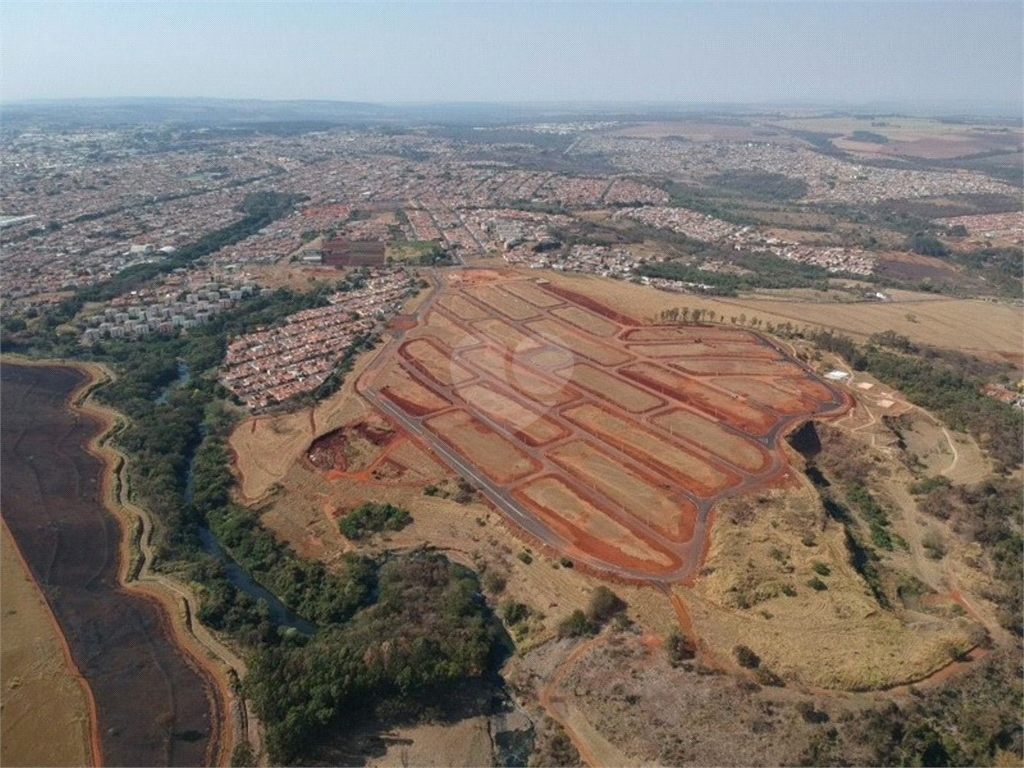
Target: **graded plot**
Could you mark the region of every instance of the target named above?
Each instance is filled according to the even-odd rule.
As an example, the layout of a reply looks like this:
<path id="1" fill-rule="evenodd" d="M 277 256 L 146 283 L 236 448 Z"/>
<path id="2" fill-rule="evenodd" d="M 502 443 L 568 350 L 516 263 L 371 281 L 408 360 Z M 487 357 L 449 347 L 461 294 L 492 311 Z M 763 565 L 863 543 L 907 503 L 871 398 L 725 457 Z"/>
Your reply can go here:
<path id="1" fill-rule="evenodd" d="M 470 462 L 481 470 L 493 481 L 500 484 L 506 484 L 538 471 L 540 466 L 520 450 L 515 445 L 464 410 L 455 410 L 425 419 L 424 424 L 443 441 L 451 446 Z"/>
<path id="2" fill-rule="evenodd" d="M 533 368 L 524 365 L 490 347 L 483 347 L 463 352 L 462 359 L 481 371 L 485 375 L 490 377 L 525 397 L 548 406 L 567 403 L 580 397 L 577 392 L 565 386 L 565 379 L 556 375 L 551 377 L 545 376 Z"/>
<path id="3" fill-rule="evenodd" d="M 741 470 L 751 473 L 757 473 L 767 468 L 771 462 L 770 454 L 759 444 L 727 430 L 709 418 L 685 409 L 679 409 L 653 417 L 651 421 L 669 431 L 673 436 L 689 441 Z"/>
<path id="4" fill-rule="evenodd" d="M 542 286 L 543 290 L 555 295 L 560 296 L 572 303 L 582 306 L 621 325 L 630 326 L 642 325 L 636 319 L 617 311 L 586 294 L 580 293 L 547 281 Z"/>
<path id="5" fill-rule="evenodd" d="M 427 324 L 416 330 L 416 335 L 430 335 L 440 340 L 446 346 L 453 349 L 471 338 L 471 334 L 437 310 L 433 310 L 428 315 Z"/>
<path id="6" fill-rule="evenodd" d="M 568 377 L 570 369 L 579 363 L 571 350 L 550 344 L 518 359 L 526 365 L 540 372 L 553 376 L 559 380 L 564 380 Z"/>
<path id="7" fill-rule="evenodd" d="M 462 384 L 474 378 L 474 374 L 466 368 L 453 361 L 450 350 L 442 349 L 429 339 L 418 339 L 403 343 L 399 349 L 399 353 L 420 372 L 443 386 L 449 386 Z"/>
<path id="8" fill-rule="evenodd" d="M 804 377 L 808 374 L 799 366 L 784 360 L 764 360 L 743 358 L 710 357 L 693 359 L 670 363 L 671 366 L 695 375 L 720 375 L 781 376 Z"/>
<path id="9" fill-rule="evenodd" d="M 796 413 L 816 411 L 819 407 L 832 401 L 832 395 L 824 388 L 807 381 L 806 389 L 804 383 L 795 380 L 773 379 L 769 380 L 740 377 L 719 377 L 714 380 L 718 386 L 746 397 L 755 402 L 783 414 L 790 415 Z M 815 392 L 815 388 L 824 392 Z"/>
<path id="10" fill-rule="evenodd" d="M 576 492 L 558 477 L 547 475 L 523 484 L 512 495 L 538 516 L 542 521 L 571 546 L 584 553 L 589 554 L 607 563 L 653 573 L 664 573 L 672 571 L 682 563 L 678 556 L 640 537 L 590 500 Z"/>
<path id="11" fill-rule="evenodd" d="M 687 403 L 711 416 L 724 421 L 742 431 L 763 436 L 771 430 L 777 420 L 773 415 L 742 401 L 740 395 L 719 391 L 687 376 L 650 363 L 641 362 L 621 369 L 621 374 L 672 398 Z"/>
<path id="12" fill-rule="evenodd" d="M 547 343 L 544 339 L 531 334 L 524 333 L 508 323 L 497 319 L 489 319 L 473 322 L 473 327 L 481 333 L 491 338 L 518 355 L 537 349 Z"/>
<path id="13" fill-rule="evenodd" d="M 474 384 L 458 388 L 457 394 L 465 401 L 465 408 L 473 413 L 480 413 L 491 419 L 504 425 L 525 442 L 534 447 L 540 446 L 567 435 L 568 431 L 549 418 L 536 411 L 524 406 L 517 401 L 486 384 Z"/>
<path id="14" fill-rule="evenodd" d="M 720 469 L 703 459 L 634 422 L 620 417 L 595 404 L 587 403 L 563 410 L 562 415 L 589 433 L 611 445 L 621 449 L 648 466 L 656 468 L 679 483 L 694 495 L 709 497 L 738 482 L 739 478 L 735 474 Z"/>
<path id="15" fill-rule="evenodd" d="M 517 281 L 500 284 L 500 290 L 504 291 L 527 301 L 537 307 L 544 308 L 556 306 L 564 303 L 563 300 L 538 288 L 535 284 L 525 281 Z"/>
<path id="16" fill-rule="evenodd" d="M 655 482 L 647 479 L 627 468 L 620 460 L 581 440 L 552 448 L 547 455 L 584 484 L 598 491 L 610 500 L 618 504 L 621 510 L 641 521 L 671 541 L 677 543 L 684 543 L 692 538 L 697 512 L 696 507 L 687 500 L 676 501 Z"/>
<path id="17" fill-rule="evenodd" d="M 578 363 L 573 366 L 571 381 L 578 386 L 587 390 L 599 398 L 610 402 L 631 413 L 640 413 L 665 404 L 664 400 L 619 378 L 584 363 Z"/>
<path id="18" fill-rule="evenodd" d="M 603 337 L 611 337 L 617 334 L 620 330 L 619 326 L 596 314 L 577 306 L 568 306 L 551 310 L 552 314 L 588 333 Z"/>
<path id="19" fill-rule="evenodd" d="M 627 344 L 627 348 L 632 352 L 652 358 L 723 356 L 724 357 L 743 357 L 759 359 L 780 359 L 781 355 L 771 347 L 756 342 L 730 341 L 720 341 L 701 338 L 690 342 L 651 344 Z"/>
<path id="20" fill-rule="evenodd" d="M 557 344 L 571 350 L 576 354 L 587 358 L 601 365 L 614 366 L 632 360 L 633 356 L 619 348 L 599 341 L 575 330 L 572 326 L 551 318 L 545 318 L 540 320 L 531 321 L 525 324 L 549 343 Z"/>
<path id="21" fill-rule="evenodd" d="M 468 286 L 463 289 L 467 294 L 490 307 L 505 316 L 513 320 L 523 320 L 537 316 L 538 312 L 537 308 L 521 298 L 506 293 L 491 285 Z"/>
<path id="22" fill-rule="evenodd" d="M 438 299 L 437 305 L 461 319 L 468 321 L 479 320 L 487 318 L 489 314 L 486 310 L 474 304 L 458 293 L 448 293 Z"/>
<path id="23" fill-rule="evenodd" d="M 404 369 L 399 366 L 393 366 L 389 371 L 380 388 L 381 393 L 397 406 L 410 415 L 421 416 L 439 411 L 451 406 L 450 402 L 416 380 Z"/>
<path id="24" fill-rule="evenodd" d="M 698 326 L 652 326 L 633 329 L 624 334 L 624 339 L 631 343 L 673 341 L 700 339 L 731 341 L 744 341 L 757 342 L 761 341 L 753 334 L 743 330 Z"/>

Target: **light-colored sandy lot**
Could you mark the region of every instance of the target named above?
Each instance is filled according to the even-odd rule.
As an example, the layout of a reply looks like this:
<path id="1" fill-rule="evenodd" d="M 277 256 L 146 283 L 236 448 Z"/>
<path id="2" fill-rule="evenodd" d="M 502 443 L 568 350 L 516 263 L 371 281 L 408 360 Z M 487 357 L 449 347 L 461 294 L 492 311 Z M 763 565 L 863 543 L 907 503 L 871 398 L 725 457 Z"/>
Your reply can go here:
<path id="1" fill-rule="evenodd" d="M 89 697 L 85 682 L 71 666 L 65 654 L 56 624 L 39 589 L 24 568 L 8 529 L 5 524 L 2 529 L 0 600 L 0 680 L 2 703 L 0 710 L 0 761 L 5 766 L 67 766 L 92 764 L 90 710 Z"/>

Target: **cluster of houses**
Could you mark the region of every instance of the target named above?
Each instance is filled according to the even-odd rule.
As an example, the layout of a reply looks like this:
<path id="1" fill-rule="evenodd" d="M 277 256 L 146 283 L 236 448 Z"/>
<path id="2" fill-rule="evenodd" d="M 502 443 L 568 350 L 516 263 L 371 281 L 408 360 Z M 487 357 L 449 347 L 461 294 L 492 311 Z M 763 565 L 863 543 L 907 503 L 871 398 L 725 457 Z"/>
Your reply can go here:
<path id="1" fill-rule="evenodd" d="M 284 325 L 247 334 L 232 341 L 227 350 L 221 382 L 250 409 L 258 410 L 315 389 L 325 382 L 354 344 L 374 331 L 378 325 L 398 312 L 407 298 L 415 289 L 403 269 L 389 269 L 371 274 L 363 288 L 331 295 L 329 306 L 299 312 L 288 317 Z"/>

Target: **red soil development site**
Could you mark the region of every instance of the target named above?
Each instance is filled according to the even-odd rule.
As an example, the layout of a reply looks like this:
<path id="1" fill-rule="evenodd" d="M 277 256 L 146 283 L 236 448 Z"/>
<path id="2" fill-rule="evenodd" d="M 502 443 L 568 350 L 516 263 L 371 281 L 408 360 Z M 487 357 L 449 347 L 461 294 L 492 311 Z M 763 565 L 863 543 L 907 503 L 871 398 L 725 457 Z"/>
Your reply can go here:
<path id="1" fill-rule="evenodd" d="M 776 483 L 789 470 L 779 444 L 785 433 L 809 418 L 841 415 L 853 404 L 846 393 L 823 380 L 770 341 L 754 332 L 715 326 L 646 326 L 583 295 L 551 284 L 491 273 L 488 281 L 449 280 L 420 308 L 415 329 L 406 321 L 356 384 L 358 390 L 401 430 L 479 488 L 500 513 L 532 541 L 569 556 L 586 566 L 624 579 L 667 582 L 686 578 L 697 569 L 710 530 L 712 508 L 718 501 Z"/>

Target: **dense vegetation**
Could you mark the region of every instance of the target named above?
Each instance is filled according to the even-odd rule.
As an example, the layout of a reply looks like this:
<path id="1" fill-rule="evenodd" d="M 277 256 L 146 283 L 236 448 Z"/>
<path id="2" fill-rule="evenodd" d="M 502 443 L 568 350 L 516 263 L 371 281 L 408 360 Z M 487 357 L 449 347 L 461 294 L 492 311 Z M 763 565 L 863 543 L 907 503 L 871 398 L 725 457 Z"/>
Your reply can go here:
<path id="1" fill-rule="evenodd" d="M 246 683 L 266 727 L 271 760 L 277 763 L 306 759 L 316 750 L 310 739 L 324 735 L 332 727 L 364 717 L 407 718 L 437 711 L 444 686 L 488 672 L 497 634 L 473 574 L 437 554 L 425 551 L 379 560 L 349 554 L 329 569 L 321 562 L 303 560 L 259 522 L 259 512 L 230 503 L 230 455 L 226 441 L 237 412 L 227 405 L 228 393 L 217 383 L 217 370 L 230 337 L 278 322 L 295 311 L 325 305 L 330 292 L 359 287 L 364 277 L 358 272 L 348 279 L 301 295 L 278 289 L 247 300 L 183 336 L 148 336 L 133 341 L 109 340 L 88 347 L 52 336 L 53 320 L 36 329 L 16 328 L 36 351 L 105 362 L 117 370 L 118 378 L 96 395 L 129 418 L 114 440 L 129 456 L 130 489 L 153 515 L 156 567 L 193 583 L 200 597 L 199 620 L 228 634 L 254 656 Z M 203 549 L 204 526 L 250 577 L 272 592 L 289 611 L 317 626 L 311 638 L 275 626 L 267 606 L 233 586 L 224 563 Z M 390 505 L 367 504 L 343 522 L 355 539 L 374 530 L 394 530 L 409 522 L 408 512 Z M 334 391 L 342 382 L 359 347 L 357 343 L 321 390 Z"/>
<path id="2" fill-rule="evenodd" d="M 339 526 L 341 533 L 351 540 L 359 540 L 384 531 L 399 531 L 413 521 L 408 511 L 387 503 L 379 504 L 371 502 L 367 502 L 344 515 L 339 522 Z"/>
<path id="3" fill-rule="evenodd" d="M 371 712 L 387 720 L 416 718 L 451 687 L 484 675 L 490 669 L 496 633 L 473 573 L 434 552 L 419 550 L 409 555 L 388 559 L 376 570 L 379 598 L 346 623 L 331 627 L 303 646 L 267 646 L 256 652 L 245 686 L 267 731 L 267 747 L 276 764 L 290 763 L 315 751 L 311 743 L 329 731 L 357 723 Z"/>
<path id="4" fill-rule="evenodd" d="M 759 288 L 813 288 L 827 291 L 829 274 L 825 269 L 813 265 L 788 261 L 768 253 L 734 252 L 729 255 L 729 262 L 747 270 L 749 274 L 734 274 L 702 270 L 695 266 L 675 261 L 659 262 L 643 264 L 636 270 L 638 275 L 708 285 L 713 287 L 712 294 L 725 295 L 735 295 L 738 291 Z"/>
<path id="5" fill-rule="evenodd" d="M 626 606 L 624 602 L 610 589 L 602 585 L 595 589 L 592 594 L 586 611 L 577 609 L 558 624 L 558 636 L 563 637 L 577 637 L 595 634 L 609 620 L 617 615 L 621 615 Z"/>
<path id="6" fill-rule="evenodd" d="M 737 192 L 759 198 L 780 201 L 798 200 L 806 195 L 810 186 L 802 179 L 789 177 L 779 173 L 751 170 L 730 170 L 705 178 L 703 182 L 714 187 Z"/>

